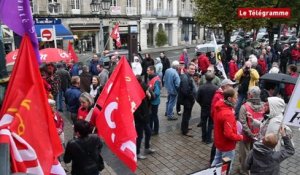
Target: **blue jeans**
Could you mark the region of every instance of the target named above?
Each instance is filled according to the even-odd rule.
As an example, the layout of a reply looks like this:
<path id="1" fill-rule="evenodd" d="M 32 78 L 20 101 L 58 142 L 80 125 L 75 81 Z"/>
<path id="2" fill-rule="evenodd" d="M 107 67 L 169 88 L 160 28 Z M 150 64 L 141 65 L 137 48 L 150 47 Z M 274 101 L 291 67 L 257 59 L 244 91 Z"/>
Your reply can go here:
<path id="1" fill-rule="evenodd" d="M 157 134 L 159 129 L 159 125 L 158 114 L 158 106 L 160 105 L 151 105 L 151 112 L 150 121 L 150 125 L 152 132 L 156 133 Z"/>
<path id="2" fill-rule="evenodd" d="M 242 105 L 246 99 L 247 98 L 247 94 L 245 94 L 239 93 L 238 95 L 238 99 L 235 109 L 235 115 L 238 120 L 239 117 L 239 112 Z"/>
<path id="3" fill-rule="evenodd" d="M 63 101 L 65 101 L 64 98 L 65 92 L 61 90 L 58 92 L 58 93 L 56 101 L 56 106 L 58 111 L 63 111 Z"/>
<path id="4" fill-rule="evenodd" d="M 173 109 L 176 103 L 177 95 L 172 94 L 168 94 L 166 105 L 166 114 L 168 118 L 170 118 L 174 116 Z"/>
<path id="5" fill-rule="evenodd" d="M 228 159 L 229 157 L 231 161 L 230 166 L 230 170 L 232 169 L 233 161 L 234 163 L 235 154 L 235 150 L 224 152 L 222 152 L 218 149 L 216 149 L 216 153 L 213 161 L 211 167 L 212 165 L 212 167 L 222 163 L 222 158 L 228 157 Z"/>

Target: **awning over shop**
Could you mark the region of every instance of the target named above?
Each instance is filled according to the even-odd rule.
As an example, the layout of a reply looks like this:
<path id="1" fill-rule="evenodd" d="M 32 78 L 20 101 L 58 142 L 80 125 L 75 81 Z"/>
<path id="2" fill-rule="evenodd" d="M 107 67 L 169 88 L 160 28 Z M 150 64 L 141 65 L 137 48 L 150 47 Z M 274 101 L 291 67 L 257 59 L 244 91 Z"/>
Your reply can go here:
<path id="1" fill-rule="evenodd" d="M 37 34 L 38 40 L 41 41 L 41 29 L 48 29 L 52 28 L 51 29 L 55 28 L 56 35 L 56 39 L 59 40 L 63 39 L 64 40 L 70 40 L 74 38 L 72 33 L 62 24 L 47 24 L 43 25 L 40 24 L 36 25 L 35 24 L 35 29 Z"/>

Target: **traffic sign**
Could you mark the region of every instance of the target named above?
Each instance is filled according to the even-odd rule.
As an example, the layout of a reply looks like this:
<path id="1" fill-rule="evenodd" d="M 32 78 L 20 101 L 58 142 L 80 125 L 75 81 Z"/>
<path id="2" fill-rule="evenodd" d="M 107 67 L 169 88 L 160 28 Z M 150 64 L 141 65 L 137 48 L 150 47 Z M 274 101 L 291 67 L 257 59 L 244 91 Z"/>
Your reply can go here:
<path id="1" fill-rule="evenodd" d="M 47 29 L 43 28 L 45 29 L 41 29 L 41 37 L 42 41 L 53 41 L 54 39 L 54 32 L 52 28 L 45 28 Z"/>

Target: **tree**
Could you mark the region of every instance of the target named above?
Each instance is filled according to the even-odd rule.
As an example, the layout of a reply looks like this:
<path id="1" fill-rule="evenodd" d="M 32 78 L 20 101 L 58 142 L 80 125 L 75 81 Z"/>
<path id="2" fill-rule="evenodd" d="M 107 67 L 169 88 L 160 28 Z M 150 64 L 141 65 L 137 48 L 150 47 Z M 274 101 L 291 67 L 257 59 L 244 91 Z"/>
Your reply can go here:
<path id="1" fill-rule="evenodd" d="M 159 27 L 159 31 L 157 33 L 155 37 L 156 45 L 160 47 L 161 46 L 165 45 L 167 42 L 167 36 L 165 32 L 162 28 L 163 27 Z"/>
<path id="2" fill-rule="evenodd" d="M 257 1 L 232 0 L 194 0 L 197 8 L 195 17 L 197 22 L 201 25 L 210 26 L 216 26 L 221 24 L 224 31 L 225 39 L 225 44 L 229 44 L 230 40 L 230 37 L 232 30 L 240 28 L 244 29 L 246 31 L 253 29 L 260 28 L 266 24 L 266 19 L 244 19 L 238 18 L 237 9 L 239 7 L 255 7 Z"/>
<path id="3" fill-rule="evenodd" d="M 274 28 L 280 26 L 280 24 L 284 24 L 295 25 L 299 26 L 300 22 L 300 2 L 293 0 L 257 0 L 253 1 L 237 0 L 195 0 L 195 2 L 197 9 L 195 17 L 197 21 L 200 25 L 209 26 L 215 26 L 221 24 L 224 31 L 225 38 L 225 42 L 227 45 L 230 41 L 230 35 L 232 30 L 236 29 L 241 28 L 245 30 L 258 29 L 261 27 L 266 27 L 268 31 L 269 35 L 269 41 L 272 45 L 274 37 Z M 238 18 L 237 9 L 244 7 L 262 7 L 260 8 L 267 7 L 271 8 L 282 7 L 286 7 L 291 8 L 292 13 L 290 19 L 244 19 Z"/>

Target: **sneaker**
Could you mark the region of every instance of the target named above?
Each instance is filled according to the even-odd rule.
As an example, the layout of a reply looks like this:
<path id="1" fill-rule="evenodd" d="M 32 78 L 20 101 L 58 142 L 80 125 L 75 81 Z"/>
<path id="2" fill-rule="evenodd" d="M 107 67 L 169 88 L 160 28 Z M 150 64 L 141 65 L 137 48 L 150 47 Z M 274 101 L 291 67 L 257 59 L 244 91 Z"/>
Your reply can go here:
<path id="1" fill-rule="evenodd" d="M 172 116 L 174 117 L 169 117 L 168 120 L 177 120 L 179 118 Z"/>
<path id="2" fill-rule="evenodd" d="M 178 111 L 177 114 L 177 115 L 181 115 L 182 113 L 182 111 Z"/>
<path id="3" fill-rule="evenodd" d="M 156 152 L 156 150 L 151 148 L 147 148 L 149 149 L 145 149 L 144 153 L 145 151 L 145 154 L 151 154 Z"/>
<path id="4" fill-rule="evenodd" d="M 137 158 L 141 160 L 143 160 L 147 158 L 147 157 L 143 155 L 141 153 L 137 155 Z"/>

